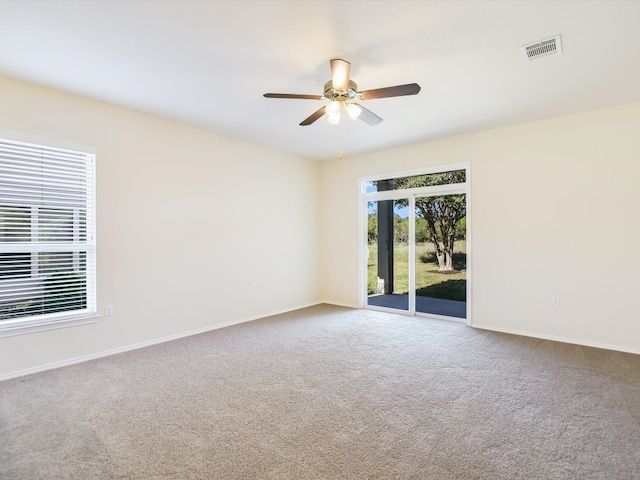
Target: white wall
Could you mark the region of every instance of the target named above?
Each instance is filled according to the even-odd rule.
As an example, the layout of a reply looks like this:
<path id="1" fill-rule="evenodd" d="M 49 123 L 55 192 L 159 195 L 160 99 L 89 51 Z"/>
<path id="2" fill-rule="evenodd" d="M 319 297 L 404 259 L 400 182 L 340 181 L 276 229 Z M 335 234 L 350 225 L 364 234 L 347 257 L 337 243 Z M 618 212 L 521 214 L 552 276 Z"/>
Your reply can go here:
<path id="1" fill-rule="evenodd" d="M 0 339 L 0 378 L 52 364 L 209 327 L 239 321 L 318 302 L 321 297 L 319 258 L 320 222 L 320 164 L 236 141 L 197 129 L 6 78 L 0 77 L 0 132 L 96 148 L 97 157 L 98 307 L 101 312 L 106 304 L 114 305 L 115 315 L 93 324 Z"/>
<path id="2" fill-rule="evenodd" d="M 418 169 L 424 167 L 461 162 L 471 162 L 472 286 L 472 323 L 476 326 L 640 353 L 640 279 L 640 251 L 636 243 L 640 235 L 640 102 L 611 108 L 472 134 L 331 162 L 323 165 L 323 254 L 324 300 L 351 305 L 358 305 L 358 177 Z M 551 295 L 560 295 L 560 306 L 551 306 Z"/>

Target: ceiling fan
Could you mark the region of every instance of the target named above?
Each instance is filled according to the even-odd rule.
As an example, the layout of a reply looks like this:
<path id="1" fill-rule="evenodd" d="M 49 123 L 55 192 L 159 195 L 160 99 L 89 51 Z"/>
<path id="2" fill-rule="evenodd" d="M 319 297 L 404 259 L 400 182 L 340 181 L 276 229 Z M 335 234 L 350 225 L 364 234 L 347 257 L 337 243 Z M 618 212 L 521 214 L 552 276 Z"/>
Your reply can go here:
<path id="1" fill-rule="evenodd" d="M 357 84 L 349 78 L 350 68 L 350 62 L 340 59 L 331 59 L 330 63 L 331 69 L 331 80 L 325 83 L 323 95 L 265 93 L 263 97 L 272 98 L 326 100 L 331 101 L 316 111 L 300 123 L 301 127 L 310 125 L 327 113 L 329 123 L 336 125 L 340 122 L 341 110 L 345 110 L 352 119 L 359 119 L 370 125 L 377 125 L 383 119 L 356 102 L 357 101 L 418 94 L 421 88 L 417 83 L 407 84 L 362 91 L 358 91 Z"/>

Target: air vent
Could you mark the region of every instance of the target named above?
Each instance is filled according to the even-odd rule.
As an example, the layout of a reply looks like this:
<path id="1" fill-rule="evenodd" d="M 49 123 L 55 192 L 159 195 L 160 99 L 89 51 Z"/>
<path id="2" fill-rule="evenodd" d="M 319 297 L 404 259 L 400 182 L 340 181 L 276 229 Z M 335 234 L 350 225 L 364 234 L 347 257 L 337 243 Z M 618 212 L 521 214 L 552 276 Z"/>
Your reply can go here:
<path id="1" fill-rule="evenodd" d="M 520 47 L 526 61 L 529 62 L 538 59 L 562 53 L 562 48 L 560 35 L 556 35 L 556 36 L 545 39 Z"/>

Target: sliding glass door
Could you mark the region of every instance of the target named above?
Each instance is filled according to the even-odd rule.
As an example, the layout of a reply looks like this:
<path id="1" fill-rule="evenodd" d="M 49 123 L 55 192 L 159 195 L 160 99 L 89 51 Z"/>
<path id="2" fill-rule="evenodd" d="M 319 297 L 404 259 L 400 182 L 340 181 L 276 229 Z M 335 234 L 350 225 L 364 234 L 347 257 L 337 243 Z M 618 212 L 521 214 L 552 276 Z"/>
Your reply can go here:
<path id="1" fill-rule="evenodd" d="M 414 242 L 415 248 L 415 312 L 459 318 L 466 318 L 466 286 L 467 282 L 466 247 L 466 194 L 451 195 L 417 196 L 413 199 L 415 232 Z"/>
<path id="2" fill-rule="evenodd" d="M 466 169 L 452 171 L 431 173 L 363 182 L 363 204 L 366 211 L 366 287 L 365 306 L 375 309 L 389 309 L 410 314 L 425 315 L 468 320 L 467 297 L 468 289 L 467 248 L 468 241 L 467 216 L 468 186 L 466 182 Z"/>
<path id="3" fill-rule="evenodd" d="M 409 223 L 408 207 L 403 203 L 397 200 L 381 200 L 368 202 L 367 248 L 368 248 L 367 282 L 368 304 L 376 306 L 386 307 L 403 310 L 409 310 L 408 296 L 409 266 L 409 235 L 408 231 Z"/>

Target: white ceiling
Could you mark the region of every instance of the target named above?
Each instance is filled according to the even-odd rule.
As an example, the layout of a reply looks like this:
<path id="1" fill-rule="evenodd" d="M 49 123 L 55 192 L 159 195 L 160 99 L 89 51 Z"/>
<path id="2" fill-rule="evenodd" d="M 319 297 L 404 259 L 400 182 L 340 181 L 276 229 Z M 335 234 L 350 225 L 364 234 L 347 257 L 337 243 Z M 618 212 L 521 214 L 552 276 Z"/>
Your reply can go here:
<path id="1" fill-rule="evenodd" d="M 10 76 L 197 126 L 232 137 L 314 159 L 335 159 L 340 151 L 352 155 L 469 132 L 640 100 L 640 1 L 164 1 L 5 1 L 0 1 L 0 73 Z M 342 58 L 351 62 L 351 77 L 362 90 L 415 82 L 423 87 L 419 95 L 371 100 L 361 103 L 385 120 L 375 127 L 346 118 L 341 126 L 330 126 L 324 117 L 306 128 L 297 125 L 324 103 L 316 100 L 263 99 L 264 92 L 322 94 L 323 85 L 330 78 L 329 59 Z M 522 57 L 520 46 L 561 33 L 564 53 L 527 63 Z"/>

